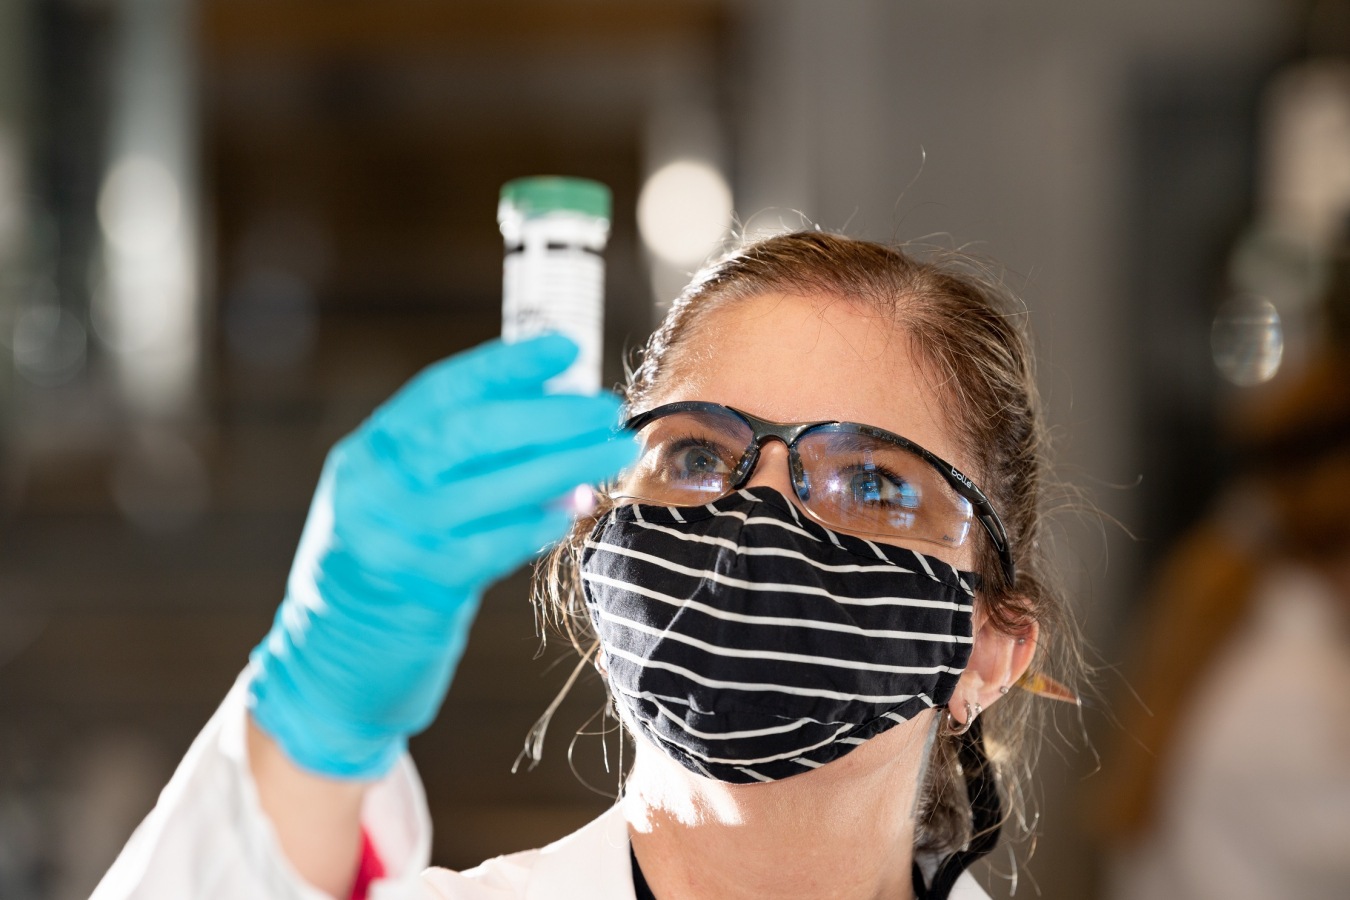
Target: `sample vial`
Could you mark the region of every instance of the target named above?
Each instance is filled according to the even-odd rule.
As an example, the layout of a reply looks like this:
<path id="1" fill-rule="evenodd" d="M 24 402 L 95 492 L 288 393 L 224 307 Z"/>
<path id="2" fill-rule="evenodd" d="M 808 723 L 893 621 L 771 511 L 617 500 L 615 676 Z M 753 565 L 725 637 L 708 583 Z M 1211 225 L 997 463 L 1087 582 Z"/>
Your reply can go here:
<path id="1" fill-rule="evenodd" d="M 603 341 L 604 265 L 602 255 L 610 229 L 611 195 L 606 185 L 586 179 L 545 176 L 517 179 L 502 186 L 497 218 L 505 243 L 502 336 L 509 343 L 552 330 L 568 336 L 581 350 L 574 364 L 545 385 L 552 393 L 594 393 L 600 390 Z"/>

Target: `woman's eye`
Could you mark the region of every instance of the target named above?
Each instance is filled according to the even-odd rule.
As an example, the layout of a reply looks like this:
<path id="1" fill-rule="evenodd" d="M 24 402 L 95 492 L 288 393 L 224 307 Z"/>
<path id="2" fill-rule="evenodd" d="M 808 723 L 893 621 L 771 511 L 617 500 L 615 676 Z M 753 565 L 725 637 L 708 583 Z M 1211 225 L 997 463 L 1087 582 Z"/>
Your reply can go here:
<path id="1" fill-rule="evenodd" d="M 652 470 L 662 482 L 672 486 L 696 487 L 701 491 L 715 490 L 719 492 L 724 489 L 734 467 L 734 456 L 721 446 L 703 438 L 685 437 L 669 439 L 659 444 L 653 457 L 655 463 Z"/>
<path id="2" fill-rule="evenodd" d="M 691 447 L 678 452 L 676 456 L 676 468 L 680 473 L 689 477 L 697 478 L 730 473 L 730 469 L 719 456 L 706 448 L 700 447 Z"/>
<path id="3" fill-rule="evenodd" d="M 920 504 L 920 495 L 916 486 L 902 478 L 893 478 L 876 469 L 861 469 L 855 471 L 849 479 L 849 490 L 855 503 L 894 505 L 909 510 L 916 509 Z"/>

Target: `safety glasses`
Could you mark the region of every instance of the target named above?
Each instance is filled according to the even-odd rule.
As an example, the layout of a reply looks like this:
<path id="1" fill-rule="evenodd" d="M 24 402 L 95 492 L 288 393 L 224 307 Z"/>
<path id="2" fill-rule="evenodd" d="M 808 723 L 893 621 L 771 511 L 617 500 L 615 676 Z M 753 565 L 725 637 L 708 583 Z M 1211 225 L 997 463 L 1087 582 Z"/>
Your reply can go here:
<path id="1" fill-rule="evenodd" d="M 962 547 L 970 538 L 971 526 L 977 519 L 995 546 L 1009 587 L 1015 583 L 1015 569 L 1003 523 L 984 493 L 954 466 L 902 436 L 872 426 L 848 422 L 776 423 L 718 404 L 698 400 L 666 404 L 631 417 L 624 426 L 636 433 L 641 449 L 638 461 L 620 476 L 610 493 L 615 497 L 676 506 L 696 506 L 715 500 L 743 487 L 753 474 L 764 443 L 776 439 L 787 447 L 792 485 L 805 510 L 821 524 L 844 531 L 886 538 L 919 540 L 950 548 Z"/>

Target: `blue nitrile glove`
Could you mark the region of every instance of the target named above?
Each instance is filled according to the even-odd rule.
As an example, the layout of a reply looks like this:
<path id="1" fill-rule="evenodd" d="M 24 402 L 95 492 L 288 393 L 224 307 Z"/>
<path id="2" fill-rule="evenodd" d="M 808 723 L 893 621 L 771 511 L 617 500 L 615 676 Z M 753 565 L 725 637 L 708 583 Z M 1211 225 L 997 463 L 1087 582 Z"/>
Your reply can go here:
<path id="1" fill-rule="evenodd" d="M 576 345 L 561 336 L 551 335 L 510 345 L 492 342 L 429 367 L 332 449 L 326 461 L 273 628 L 251 657 L 254 668 L 249 700 L 254 720 L 296 763 L 312 771 L 340 778 L 375 778 L 387 771 L 405 748 L 407 738 L 430 725 L 447 690 L 483 591 L 566 533 L 572 515 L 555 501 L 578 485 L 603 480 L 634 460 L 636 444 L 617 431 L 619 401 L 613 396 L 544 395 L 543 381 L 564 371 L 577 355 Z"/>

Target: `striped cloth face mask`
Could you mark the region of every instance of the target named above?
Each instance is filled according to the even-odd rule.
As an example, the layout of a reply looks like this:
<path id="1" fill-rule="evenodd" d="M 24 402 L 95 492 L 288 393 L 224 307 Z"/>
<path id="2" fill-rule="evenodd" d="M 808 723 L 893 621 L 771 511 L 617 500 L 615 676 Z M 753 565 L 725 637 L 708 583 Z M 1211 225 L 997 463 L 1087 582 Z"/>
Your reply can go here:
<path id="1" fill-rule="evenodd" d="M 779 780 L 835 761 L 868 739 L 949 700 L 971 654 L 974 575 L 920 553 L 831 531 L 810 519 L 773 488 L 755 486 L 700 507 L 620 506 L 603 516 L 585 545 L 582 564 L 583 591 L 601 644 L 601 658 L 622 717 L 689 770 L 717 781 L 742 784 Z"/>

